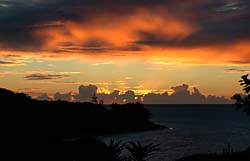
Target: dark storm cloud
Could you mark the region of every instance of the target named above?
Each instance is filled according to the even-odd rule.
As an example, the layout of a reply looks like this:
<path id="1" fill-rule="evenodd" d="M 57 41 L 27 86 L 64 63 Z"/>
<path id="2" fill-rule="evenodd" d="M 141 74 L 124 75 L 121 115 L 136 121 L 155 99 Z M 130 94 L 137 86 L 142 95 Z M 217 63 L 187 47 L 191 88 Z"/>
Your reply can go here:
<path id="1" fill-rule="evenodd" d="M 20 51 L 37 51 L 42 50 L 43 42 L 43 38 L 39 38 L 34 36 L 33 32 L 39 28 L 64 28 L 63 24 L 49 24 L 40 26 L 36 24 L 45 24 L 52 21 L 66 21 L 64 20 L 87 22 L 94 19 L 103 13 L 112 20 L 112 15 L 122 18 L 128 16 L 138 8 L 145 8 L 150 10 L 155 7 L 165 8 L 172 16 L 194 23 L 199 26 L 200 29 L 182 39 L 171 38 L 161 32 L 153 31 L 136 31 L 139 36 L 139 40 L 131 43 L 123 48 L 118 48 L 115 50 L 140 50 L 140 44 L 151 46 L 163 46 L 192 47 L 204 45 L 212 45 L 225 44 L 244 39 L 249 39 L 250 35 L 250 2 L 247 0 L 237 0 L 233 1 L 221 0 L 217 1 L 197 0 L 179 2 L 172 0 L 160 0 L 156 1 L 150 0 L 142 0 L 138 1 L 130 0 L 73 0 L 60 0 L 56 1 L 44 0 L 39 0 L 35 1 L 29 0 L 0 0 L 0 47 L 3 49 L 14 49 Z M 91 51 L 98 52 L 111 51 L 112 45 L 107 48 L 107 44 L 94 39 L 82 46 L 76 48 L 70 44 L 64 44 L 68 46 L 63 49 L 55 49 L 54 52 Z M 160 26 L 163 28 L 166 26 Z M 65 33 L 70 34 L 65 31 Z"/>
<path id="2" fill-rule="evenodd" d="M 0 47 L 7 49 L 17 49 L 22 51 L 31 50 L 39 50 L 43 42 L 39 39 L 34 37 L 32 31 L 39 27 L 34 25 L 41 23 L 45 23 L 49 21 L 70 19 L 77 15 L 72 15 L 69 13 L 63 11 L 62 8 L 66 7 L 66 2 L 64 5 L 64 1 L 56 1 L 60 4 L 55 3 L 50 3 L 50 1 L 41 1 L 21 0 L 17 1 L 11 0 L 4 0 L 0 2 L 0 13 L 1 11 L 0 18 Z M 49 27 L 62 27 L 60 26 L 46 26 Z M 5 5 L 5 7 L 2 6 Z"/>
<path id="3" fill-rule="evenodd" d="M 183 39 L 173 39 L 168 37 L 163 34 L 156 31 L 137 31 L 141 38 L 137 43 L 155 46 L 181 47 L 193 47 L 211 45 L 221 45 L 230 44 L 236 42 L 240 40 L 250 40 L 250 1 L 244 0 L 239 1 L 235 1 L 235 3 L 224 1 L 211 2 L 205 5 L 197 5 L 194 7 L 188 7 L 191 21 L 192 20 L 200 26 L 199 30 L 196 31 L 191 34 Z"/>
<path id="4" fill-rule="evenodd" d="M 13 1 L 0 1 L 1 4 L 5 4 L 9 7 L 0 7 L 1 14 L 0 17 L 0 47 L 10 49 L 12 48 L 20 50 L 24 50 L 30 46 L 32 46 L 35 48 L 39 46 L 40 44 L 39 40 L 35 39 L 32 35 L 32 25 L 41 20 L 38 19 L 42 16 L 38 16 L 38 13 L 42 14 L 41 9 L 40 9 L 34 6 L 29 6 L 24 4 L 24 3 Z"/>

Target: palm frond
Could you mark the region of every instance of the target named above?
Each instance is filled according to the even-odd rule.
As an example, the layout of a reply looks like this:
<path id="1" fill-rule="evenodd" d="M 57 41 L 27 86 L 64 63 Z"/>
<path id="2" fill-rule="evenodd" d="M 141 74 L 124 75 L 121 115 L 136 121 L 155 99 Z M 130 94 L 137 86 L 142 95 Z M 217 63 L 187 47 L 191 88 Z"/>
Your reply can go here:
<path id="1" fill-rule="evenodd" d="M 155 152 L 160 150 L 159 148 L 159 144 L 157 144 L 151 143 L 146 145 L 142 145 L 140 141 L 136 141 L 138 142 L 130 142 L 129 145 L 126 146 L 127 151 L 128 149 L 129 155 L 129 159 L 132 161 L 145 161 L 146 158 L 154 154 Z"/>

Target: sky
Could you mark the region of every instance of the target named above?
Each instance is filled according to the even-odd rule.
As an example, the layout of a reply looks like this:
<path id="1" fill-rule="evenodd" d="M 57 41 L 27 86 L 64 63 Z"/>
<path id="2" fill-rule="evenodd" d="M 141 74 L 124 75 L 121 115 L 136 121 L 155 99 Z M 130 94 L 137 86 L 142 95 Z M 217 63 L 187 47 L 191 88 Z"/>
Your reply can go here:
<path id="1" fill-rule="evenodd" d="M 123 94 L 127 91 L 133 91 L 135 95 L 145 95 L 149 93 L 162 94 L 167 92 L 169 96 L 175 93 L 174 87 L 188 85 L 189 96 L 197 90 L 201 90 L 202 95 L 224 96 L 229 99 L 234 93 L 242 92 L 238 82 L 240 76 L 250 72 L 250 1 L 246 0 L 185 0 L 181 1 L 171 0 L 104 0 L 0 0 L 0 87 L 27 93 L 34 97 L 45 93 L 52 97 L 56 92 L 80 94 L 79 90 L 80 86 L 92 85 L 97 87 L 96 93 L 110 94 L 116 90 Z"/>

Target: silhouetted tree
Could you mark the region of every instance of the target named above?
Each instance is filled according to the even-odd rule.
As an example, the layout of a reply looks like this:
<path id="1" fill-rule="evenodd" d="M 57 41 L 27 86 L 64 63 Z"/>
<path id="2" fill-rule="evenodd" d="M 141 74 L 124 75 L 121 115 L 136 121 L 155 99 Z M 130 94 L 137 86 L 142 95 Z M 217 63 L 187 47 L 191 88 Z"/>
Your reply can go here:
<path id="1" fill-rule="evenodd" d="M 163 127 L 154 124 L 149 120 L 151 116 L 148 110 L 140 103 L 130 103 L 122 105 L 114 105 L 110 108 L 106 108 L 103 104 L 97 104 L 97 97 L 94 95 L 92 102 L 88 102 L 82 103 L 78 102 L 56 101 L 41 101 L 33 99 L 27 95 L 22 93 L 17 93 L 4 89 L 0 89 L 1 118 L 4 124 L 1 128 L 1 132 L 4 136 L 0 140 L 2 146 L 7 147 L 7 156 L 13 156 L 14 160 L 40 161 L 44 160 L 77 161 L 87 160 L 98 161 L 123 161 L 128 158 L 131 158 L 131 161 L 143 161 L 138 159 L 143 159 L 150 155 L 157 149 L 155 145 L 151 144 L 143 146 L 139 142 L 135 143 L 131 143 L 131 147 L 127 147 L 131 153 L 130 157 L 123 157 L 121 154 L 124 149 L 124 145 L 120 142 L 110 141 L 109 145 L 95 139 L 95 135 L 111 134 L 123 132 L 142 130 L 146 130 Z"/>
<path id="2" fill-rule="evenodd" d="M 243 86 L 243 89 L 245 93 L 244 95 L 240 94 L 236 94 L 231 98 L 237 101 L 235 103 L 237 109 L 243 109 L 243 111 L 247 113 L 249 116 L 250 112 L 250 92 L 249 94 L 250 90 L 250 79 L 248 78 L 248 74 L 246 75 L 244 75 L 241 77 L 240 84 L 241 85 Z"/>
<path id="3" fill-rule="evenodd" d="M 161 127 L 154 124 L 149 120 L 151 116 L 148 110 L 140 103 L 130 103 L 122 105 L 112 105 L 111 108 L 107 108 L 102 104 L 97 104 L 97 98 L 94 94 L 92 102 L 88 102 L 82 103 L 78 102 L 56 101 L 41 101 L 32 99 L 24 93 L 17 93 L 4 89 L 0 89 L 1 112 L 9 130 L 5 130 L 13 135 L 23 133 L 23 135 L 46 135 L 60 137 L 76 137 L 87 134 L 94 135 L 109 134 L 117 132 L 122 132 L 140 130 L 147 130 Z"/>
<path id="4" fill-rule="evenodd" d="M 155 152 L 160 150 L 159 148 L 159 144 L 149 143 L 151 144 L 143 145 L 139 142 L 141 141 L 136 141 L 138 142 L 130 142 L 129 145 L 126 146 L 126 150 L 127 149 L 129 153 L 128 160 L 131 161 L 146 161 L 146 158 L 154 154 Z"/>

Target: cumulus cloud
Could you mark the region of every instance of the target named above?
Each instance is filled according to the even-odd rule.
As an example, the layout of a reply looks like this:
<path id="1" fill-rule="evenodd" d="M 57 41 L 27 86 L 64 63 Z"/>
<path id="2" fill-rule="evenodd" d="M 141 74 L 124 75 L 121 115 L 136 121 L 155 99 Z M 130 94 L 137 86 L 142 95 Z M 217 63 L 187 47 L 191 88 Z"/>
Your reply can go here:
<path id="1" fill-rule="evenodd" d="M 43 101 L 45 100 L 46 101 L 50 101 L 54 100 L 45 93 L 41 95 L 35 98 L 35 99 Z"/>
<path id="2" fill-rule="evenodd" d="M 173 89 L 174 91 L 173 95 L 176 96 L 189 96 L 190 94 L 189 90 L 188 89 L 189 86 L 187 84 L 183 84 L 183 85 L 172 87 L 171 86 L 172 91 Z"/>
<path id="3" fill-rule="evenodd" d="M 103 102 L 109 104 L 114 103 L 120 103 L 124 101 L 120 98 L 120 91 L 116 90 L 115 90 L 109 94 L 102 93 L 98 93 L 98 95 L 97 95 L 99 99 L 105 101 Z"/>
<path id="4" fill-rule="evenodd" d="M 158 94 L 150 93 L 145 95 L 144 98 L 144 103 L 149 104 L 193 104 L 226 104 L 231 103 L 231 101 L 223 97 L 214 96 L 210 96 L 210 95 L 206 97 L 206 96 L 200 93 L 199 89 L 194 87 L 192 93 L 189 89 L 189 86 L 186 84 L 182 84 L 184 85 L 177 86 L 170 88 L 174 91 L 172 95 L 168 95 L 168 93 Z"/>
<path id="5" fill-rule="evenodd" d="M 230 103 L 230 101 L 226 99 L 222 96 L 208 95 L 207 98 L 207 102 L 209 102 L 211 104 L 221 104 Z"/>
<path id="6" fill-rule="evenodd" d="M 96 95 L 99 101 L 103 101 L 106 104 L 117 103 L 140 102 L 147 104 L 227 104 L 232 102 L 222 96 L 218 96 L 210 95 L 206 96 L 201 93 L 198 88 L 194 87 L 191 91 L 189 85 L 185 84 L 178 86 L 172 87 L 173 92 L 171 95 L 167 92 L 161 93 L 162 94 L 156 93 L 149 93 L 142 95 L 135 94 L 135 92 L 131 90 L 126 91 L 123 93 L 117 90 L 110 93 L 103 93 L 105 92 L 98 93 L 98 87 L 94 85 L 89 85 L 87 86 L 81 85 L 78 90 L 78 94 L 72 94 L 71 92 L 64 94 L 56 93 L 54 96 L 54 100 L 61 100 L 81 102 L 91 102 L 93 95 Z M 43 94 L 43 95 L 37 98 L 42 99 L 48 100 L 47 96 Z"/>
<path id="7" fill-rule="evenodd" d="M 54 94 L 54 100 L 58 101 L 56 100 L 67 101 L 72 101 L 73 100 L 72 93 L 72 92 L 67 93 L 63 94 L 62 94 L 58 92 Z"/>
<path id="8" fill-rule="evenodd" d="M 91 85 L 87 86 L 81 85 L 78 89 L 79 94 L 78 92 L 78 94 L 74 96 L 75 100 L 81 102 L 90 102 L 92 100 L 92 96 L 96 94 L 97 92 L 98 87 L 94 85 Z"/>
<path id="9" fill-rule="evenodd" d="M 88 86 L 80 86 L 79 89 L 79 94 L 78 94 L 74 96 L 75 100 L 75 101 L 84 102 L 89 102 L 92 100 L 92 96 L 95 94 L 100 102 L 101 101 L 102 101 L 107 104 L 115 103 L 119 103 L 121 104 L 131 102 L 141 102 L 141 99 L 142 95 L 136 95 L 133 91 L 129 90 L 124 93 L 119 92 L 121 91 L 115 90 L 109 94 L 107 93 L 97 93 L 97 91 L 98 87 L 96 86 L 90 85 Z"/>

